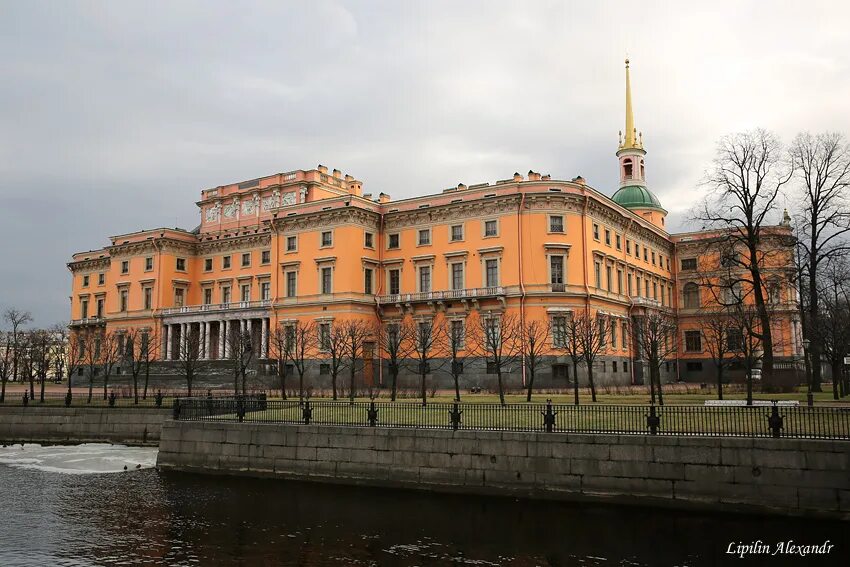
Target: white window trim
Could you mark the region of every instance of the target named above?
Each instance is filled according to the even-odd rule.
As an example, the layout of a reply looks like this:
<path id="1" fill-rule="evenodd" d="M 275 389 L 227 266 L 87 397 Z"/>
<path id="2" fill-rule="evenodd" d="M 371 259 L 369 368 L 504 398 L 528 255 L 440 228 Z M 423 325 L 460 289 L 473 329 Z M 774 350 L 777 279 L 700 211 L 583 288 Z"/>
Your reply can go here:
<path id="1" fill-rule="evenodd" d="M 298 252 L 299 244 L 299 240 L 298 235 L 288 235 L 284 241 L 284 249 L 286 254 L 293 254 Z M 293 237 L 295 244 L 294 248 L 290 250 L 288 247 L 288 239 Z"/>
<path id="2" fill-rule="evenodd" d="M 429 227 L 427 228 L 420 228 L 416 229 L 416 237 L 417 247 L 431 246 L 433 245 L 433 230 Z M 428 243 L 422 243 L 421 241 L 421 232 L 428 232 Z"/>
<path id="3" fill-rule="evenodd" d="M 453 265 L 460 265 L 462 270 L 461 287 L 460 289 L 466 289 L 466 283 L 467 273 L 466 262 L 465 258 L 461 260 L 454 260 L 450 259 L 447 263 L 448 267 L 448 273 L 447 290 L 456 290 L 453 286 Z"/>
<path id="4" fill-rule="evenodd" d="M 549 214 L 548 217 L 547 234 L 566 234 L 566 228 L 565 215 L 557 214 Z M 559 231 L 552 231 L 552 219 L 556 217 L 561 217 L 561 223 L 562 229 Z"/>
<path id="5" fill-rule="evenodd" d="M 364 230 L 363 242 L 364 248 L 375 250 L 375 241 L 376 240 L 375 233 L 370 231 L 366 231 Z M 369 245 L 366 243 L 367 235 L 371 235 L 372 241 L 372 245 Z"/>
<path id="6" fill-rule="evenodd" d="M 547 268 L 547 282 L 549 285 L 553 285 L 552 278 L 552 263 L 551 261 L 553 257 L 560 257 L 562 262 L 562 271 L 563 281 L 562 285 L 566 286 L 567 278 L 567 266 L 568 250 L 557 250 L 559 251 L 547 252 L 546 256 Z"/>
<path id="7" fill-rule="evenodd" d="M 481 220 L 481 238 L 498 238 L 500 235 L 500 220 L 497 216 L 497 218 L 489 218 Z M 488 222 L 496 222 L 496 230 L 495 234 L 491 235 L 486 235 L 486 226 Z"/>
<path id="8" fill-rule="evenodd" d="M 397 250 L 401 249 L 401 232 L 393 232 L 387 234 L 386 245 L 386 250 Z M 398 247 L 391 247 L 390 245 L 392 236 L 398 236 Z"/>
<path id="9" fill-rule="evenodd" d="M 422 263 L 417 265 L 416 266 L 416 287 L 418 293 L 428 293 L 434 291 L 434 263 Z M 421 268 L 429 268 L 429 285 L 430 289 L 427 291 L 423 291 L 421 288 Z"/>
<path id="10" fill-rule="evenodd" d="M 456 223 L 448 226 L 448 240 L 450 243 L 455 242 L 461 242 L 465 241 L 465 223 Z M 460 225 L 461 231 L 461 236 L 458 240 L 453 238 L 453 228 Z"/>
<path id="11" fill-rule="evenodd" d="M 486 255 L 481 257 L 481 288 L 493 287 L 497 287 L 501 286 L 501 273 L 502 259 L 501 255 L 497 256 L 488 256 Z M 492 286 L 488 286 L 487 281 L 487 260 L 495 260 L 497 263 L 497 272 L 496 283 Z"/>
<path id="12" fill-rule="evenodd" d="M 332 295 L 334 292 L 335 266 L 331 263 L 324 263 L 318 265 L 318 291 L 317 289 L 319 295 Z M 322 285 L 323 275 L 323 269 L 330 269 L 330 292 L 325 292 Z"/>

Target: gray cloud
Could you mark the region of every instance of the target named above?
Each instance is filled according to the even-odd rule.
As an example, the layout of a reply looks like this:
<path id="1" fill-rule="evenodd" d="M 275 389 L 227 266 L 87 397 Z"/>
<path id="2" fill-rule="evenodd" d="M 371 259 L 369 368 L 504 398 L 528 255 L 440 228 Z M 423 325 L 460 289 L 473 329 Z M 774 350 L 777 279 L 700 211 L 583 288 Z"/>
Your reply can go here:
<path id="1" fill-rule="evenodd" d="M 698 183 L 721 134 L 761 125 L 788 139 L 801 129 L 850 131 L 850 39 L 844 27 L 850 12 L 842 3 L 804 3 L 716 2 L 699 6 L 673 3 L 451 2 L 89 2 L 16 2 L 0 6 L 0 194 L 0 304 L 32 309 L 39 325 L 67 319 L 70 278 L 64 265 L 74 251 L 104 246 L 109 235 L 155 226 L 194 227 L 199 219 L 193 204 L 202 188 L 323 163 L 363 178 L 367 189 L 406 198 L 457 184 L 491 181 L 533 168 L 563 179 L 583 174 L 593 186 L 611 195 L 616 183 L 615 137 L 623 122 L 623 55 L 632 57 L 637 125 L 645 133 L 649 181 L 671 214 L 672 228 L 683 226 L 685 210 L 700 194 Z"/>

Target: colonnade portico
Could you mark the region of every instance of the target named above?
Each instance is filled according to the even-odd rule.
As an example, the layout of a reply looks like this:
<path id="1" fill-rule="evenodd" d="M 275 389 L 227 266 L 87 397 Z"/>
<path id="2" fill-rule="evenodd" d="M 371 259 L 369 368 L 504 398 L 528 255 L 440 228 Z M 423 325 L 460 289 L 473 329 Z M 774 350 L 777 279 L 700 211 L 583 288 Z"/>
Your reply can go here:
<path id="1" fill-rule="evenodd" d="M 162 322 L 162 360 L 179 360 L 184 359 L 189 348 L 197 349 L 197 360 L 221 360 L 230 358 L 231 342 L 227 337 L 249 334 L 256 358 L 268 358 L 269 347 L 270 318 L 266 316 L 253 317 L 255 316 L 219 318 L 207 316 L 199 320 L 188 318 L 169 318 Z M 197 345 L 186 344 L 193 332 L 197 334 Z"/>

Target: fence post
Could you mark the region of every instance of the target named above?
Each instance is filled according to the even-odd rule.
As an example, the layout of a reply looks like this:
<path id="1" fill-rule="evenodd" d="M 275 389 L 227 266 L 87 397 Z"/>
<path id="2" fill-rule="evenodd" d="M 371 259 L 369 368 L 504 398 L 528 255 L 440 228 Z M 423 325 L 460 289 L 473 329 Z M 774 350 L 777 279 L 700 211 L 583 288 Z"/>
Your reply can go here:
<path id="1" fill-rule="evenodd" d="M 240 423 L 244 421 L 245 411 L 245 400 L 243 395 L 239 395 L 236 400 L 237 404 L 237 418 Z"/>
<path id="2" fill-rule="evenodd" d="M 647 418 L 647 425 L 650 431 L 650 435 L 656 435 L 660 425 L 660 417 L 656 411 L 656 407 L 653 403 L 650 407 L 650 412 Z"/>
<path id="3" fill-rule="evenodd" d="M 312 409 L 309 400 L 307 400 L 304 405 L 302 412 L 302 417 L 305 425 L 309 425 L 312 417 Z"/>
<path id="4" fill-rule="evenodd" d="M 375 427 L 377 422 L 378 412 L 374 400 L 372 400 L 369 408 L 367 412 L 369 424 L 371 427 Z"/>
<path id="5" fill-rule="evenodd" d="M 70 407 L 72 402 L 72 395 L 71 391 L 68 391 L 65 396 L 65 407 Z"/>
<path id="6" fill-rule="evenodd" d="M 116 403 L 117 397 L 114 391 L 111 391 L 108 399 L 108 403 L 109 407 L 114 407 Z"/>
<path id="7" fill-rule="evenodd" d="M 550 433 L 554 431 L 556 421 L 556 417 L 557 413 L 553 411 L 552 403 L 551 399 L 547 399 L 546 411 L 541 413 L 544 417 L 544 423 L 546 432 Z"/>
<path id="8" fill-rule="evenodd" d="M 180 400 L 179 398 L 175 398 L 173 402 L 173 416 L 172 416 L 174 420 L 179 420 L 180 418 L 181 411 Z"/>
<path id="9" fill-rule="evenodd" d="M 456 400 L 453 404 L 452 410 L 449 412 L 450 416 L 451 424 L 453 430 L 457 431 L 461 422 L 461 416 L 464 411 L 459 409 L 459 405 Z"/>
<path id="10" fill-rule="evenodd" d="M 771 413 L 768 418 L 768 423 L 774 438 L 778 438 L 781 437 L 781 431 L 783 428 L 783 418 L 778 411 L 778 401 L 774 400 L 772 403 L 772 408 Z"/>

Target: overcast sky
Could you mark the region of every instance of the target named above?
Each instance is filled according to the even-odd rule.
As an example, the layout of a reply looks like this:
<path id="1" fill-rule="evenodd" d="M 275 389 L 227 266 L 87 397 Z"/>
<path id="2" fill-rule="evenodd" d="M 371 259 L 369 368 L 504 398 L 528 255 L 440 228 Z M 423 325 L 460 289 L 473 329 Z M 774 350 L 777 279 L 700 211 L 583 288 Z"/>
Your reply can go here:
<path id="1" fill-rule="evenodd" d="M 363 179 L 365 191 L 407 198 L 463 183 L 491 182 L 533 169 L 563 180 L 582 174 L 591 185 L 610 196 L 617 185 L 616 143 L 624 122 L 624 56 L 631 57 L 636 124 L 645 136 L 648 182 L 670 213 L 668 228 L 683 227 L 688 206 L 700 196 L 699 182 L 721 135 L 758 126 L 773 130 L 787 141 L 799 130 L 850 132 L 850 9 L 846 2 L 515 2 L 220 2 L 49 2 L 0 0 L 0 306 L 31 309 L 39 326 L 69 319 L 70 275 L 65 265 L 73 252 L 103 247 L 109 235 L 162 226 L 195 227 L 200 219 L 194 204 L 202 188 L 323 164 Z"/>

